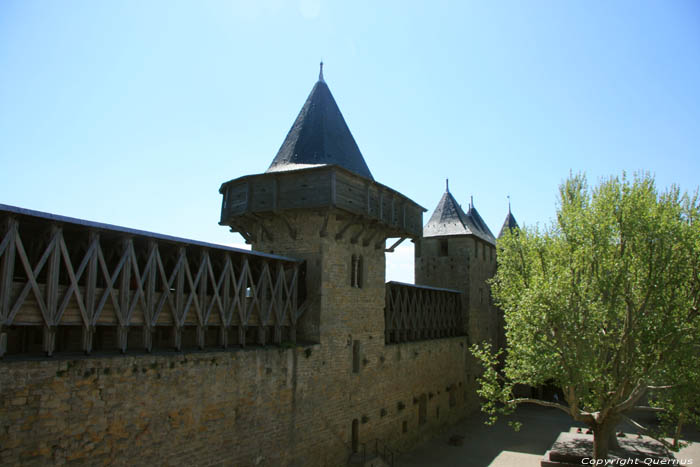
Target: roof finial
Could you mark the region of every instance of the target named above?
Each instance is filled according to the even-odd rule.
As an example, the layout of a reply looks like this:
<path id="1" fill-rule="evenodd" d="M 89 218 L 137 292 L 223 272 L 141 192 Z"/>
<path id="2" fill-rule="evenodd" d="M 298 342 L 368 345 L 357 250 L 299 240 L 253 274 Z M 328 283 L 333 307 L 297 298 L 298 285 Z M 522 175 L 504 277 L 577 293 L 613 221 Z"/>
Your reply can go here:
<path id="1" fill-rule="evenodd" d="M 323 61 L 321 61 L 320 64 L 319 81 L 324 82 L 323 71 Z"/>
<path id="2" fill-rule="evenodd" d="M 507 195 L 508 203 L 509 214 L 511 214 L 511 206 L 510 195 Z"/>
<path id="3" fill-rule="evenodd" d="M 470 209 L 474 208 L 473 207 L 473 195 L 470 195 Z"/>
<path id="4" fill-rule="evenodd" d="M 450 193 L 449 192 L 449 180 L 450 179 L 446 178 L 446 192 Z"/>

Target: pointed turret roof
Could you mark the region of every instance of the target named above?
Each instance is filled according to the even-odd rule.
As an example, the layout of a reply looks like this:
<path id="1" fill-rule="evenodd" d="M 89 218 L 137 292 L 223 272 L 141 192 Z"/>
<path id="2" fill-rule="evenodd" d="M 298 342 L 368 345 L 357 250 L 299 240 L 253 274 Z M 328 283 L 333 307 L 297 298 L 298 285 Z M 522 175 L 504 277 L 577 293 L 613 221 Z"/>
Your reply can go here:
<path id="1" fill-rule="evenodd" d="M 478 233 L 473 234 L 479 237 L 483 240 L 492 244 L 495 246 L 496 240 L 493 234 L 474 206 L 472 200 L 467 216 L 473 220 L 477 227 Z"/>
<path id="2" fill-rule="evenodd" d="M 338 165 L 366 178 L 373 180 L 371 173 L 323 77 L 323 64 L 322 64 L 318 79 L 267 172 L 286 171 L 322 165 Z"/>
<path id="3" fill-rule="evenodd" d="M 446 190 L 434 211 L 430 219 L 423 229 L 423 236 L 428 237 L 462 235 L 473 235 L 491 244 L 495 244 L 495 239 L 476 209 L 471 204 L 468 213 L 465 213 L 452 195 L 449 190 L 449 185 L 447 185 Z"/>
<path id="4" fill-rule="evenodd" d="M 511 211 L 510 202 L 509 205 L 508 213 L 505 219 L 502 227 L 497 237 L 500 238 L 505 234 L 507 228 L 509 230 L 519 229 L 519 226 L 514 216 L 512 215 Z"/>

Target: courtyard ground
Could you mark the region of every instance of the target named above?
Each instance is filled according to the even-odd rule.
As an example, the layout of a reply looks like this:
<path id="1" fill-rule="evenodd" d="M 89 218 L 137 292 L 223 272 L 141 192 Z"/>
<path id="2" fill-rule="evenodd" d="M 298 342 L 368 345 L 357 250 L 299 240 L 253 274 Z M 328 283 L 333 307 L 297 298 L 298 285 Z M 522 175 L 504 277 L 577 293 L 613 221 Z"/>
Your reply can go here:
<path id="1" fill-rule="evenodd" d="M 507 420 L 501 419 L 493 426 L 484 425 L 485 416 L 481 413 L 447 429 L 441 434 L 399 457 L 395 465 L 405 467 L 539 467 L 541 458 L 562 431 L 569 431 L 571 426 L 584 426 L 575 422 L 565 414 L 556 409 L 528 405 L 519 407 L 515 414 L 508 419 L 522 422 L 523 426 L 517 433 L 507 424 Z M 684 436 L 694 443 L 675 454 L 677 459 L 693 459 L 692 465 L 700 465 L 700 432 L 691 428 Z M 452 436 L 464 436 L 462 445 L 457 446 L 451 445 L 449 441 Z M 623 425 L 622 429 L 628 433 L 637 433 L 633 427 Z"/>

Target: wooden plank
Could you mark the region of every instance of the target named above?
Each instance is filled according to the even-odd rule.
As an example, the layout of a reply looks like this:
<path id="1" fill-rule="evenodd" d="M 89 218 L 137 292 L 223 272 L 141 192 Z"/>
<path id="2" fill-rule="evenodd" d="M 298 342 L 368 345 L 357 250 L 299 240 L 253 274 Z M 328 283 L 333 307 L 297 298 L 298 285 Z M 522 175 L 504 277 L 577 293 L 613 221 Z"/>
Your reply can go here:
<path id="1" fill-rule="evenodd" d="M 118 334 L 119 348 L 123 353 L 126 349 L 125 336 L 121 335 L 126 333 L 120 329 L 127 325 L 129 320 L 128 311 L 130 307 L 130 299 L 131 271 L 132 261 L 130 244 L 134 241 L 129 237 L 124 237 L 122 240 L 123 255 L 125 258 L 124 264 L 122 268 L 118 296 L 119 294 L 119 308 L 121 312 L 120 327 Z"/>
<path id="2" fill-rule="evenodd" d="M 58 289 L 60 269 L 60 249 L 59 244 L 62 237 L 62 229 L 56 225 L 51 225 L 51 235 L 53 238 L 50 257 L 48 263 L 47 282 L 46 295 L 47 313 L 50 320 L 47 324 L 54 327 L 57 323 L 58 299 Z"/>
<path id="3" fill-rule="evenodd" d="M 352 208 L 366 214 L 367 210 L 367 189 L 361 183 L 356 183 L 344 177 L 338 177 L 336 184 L 337 188 L 336 193 L 336 203 L 338 207 L 347 207 Z"/>
<path id="4" fill-rule="evenodd" d="M 250 188 L 251 199 L 249 200 L 248 209 L 246 210 L 253 212 L 261 212 L 272 211 L 275 207 L 275 202 L 274 198 L 275 194 L 275 189 L 273 186 L 273 180 L 265 177 L 255 178 L 255 181 L 249 184 Z"/>
<path id="5" fill-rule="evenodd" d="M 189 310 L 194 303 L 195 316 L 191 321 L 196 323 L 201 326 L 203 323 L 203 314 L 200 302 L 200 296 L 198 288 L 205 271 L 204 265 L 201 261 L 198 270 L 197 275 L 193 279 L 191 270 L 189 266 L 189 262 L 186 257 L 184 263 L 185 277 L 190 291 L 187 298 L 187 302 L 185 303 L 184 314 L 185 316 L 190 315 Z"/>
<path id="6" fill-rule="evenodd" d="M 115 268 L 114 272 L 110 275 L 101 247 L 98 251 L 98 263 L 106 284 L 104 291 L 95 311 L 95 315 L 93 317 L 93 325 L 100 321 L 100 316 L 105 305 L 107 298 L 110 298 L 113 306 L 112 310 L 118 322 L 123 324 L 121 311 L 119 305 L 119 300 L 114 285 L 119 274 L 127 259 L 127 255 L 123 254 L 122 255 L 119 262 Z M 113 322 L 106 318 L 104 319 L 108 322 Z"/>
<path id="7" fill-rule="evenodd" d="M 176 308 L 175 321 L 179 328 L 183 325 L 185 317 L 184 312 L 184 290 L 185 268 L 187 267 L 186 250 L 183 246 L 178 249 L 179 256 L 178 265 L 174 273 L 176 274 L 175 293 L 175 304 Z M 176 344 L 176 348 L 180 349 Z"/>
<path id="8" fill-rule="evenodd" d="M 82 316 L 84 326 L 88 326 L 89 322 L 83 301 L 78 282 L 84 271 L 89 257 L 90 251 L 87 252 L 82 261 L 77 272 L 77 277 L 74 272 L 71 260 L 63 237 L 61 236 L 59 243 L 60 249 L 63 257 L 66 273 L 67 271 L 71 285 L 65 293 L 63 300 L 57 312 L 56 323 L 61 322 L 65 308 L 72 295 L 75 295 L 75 300 Z"/>
<path id="9" fill-rule="evenodd" d="M 225 203 L 223 210 L 224 210 L 223 217 L 240 214 L 247 210 L 248 202 L 248 183 L 244 182 L 236 185 L 229 185 L 226 190 Z"/>
<path id="10" fill-rule="evenodd" d="M 142 276 L 138 264 L 138 260 L 133 241 L 130 241 L 128 246 L 129 250 L 129 255 L 131 266 L 131 271 L 135 280 L 135 291 L 129 301 L 130 304 L 126 312 L 126 323 L 131 326 L 134 322 L 134 312 L 138 303 L 141 303 L 141 309 L 142 313 L 138 323 L 148 323 L 146 300 L 145 294 L 143 287 L 146 280 L 146 276 Z"/>
<path id="11" fill-rule="evenodd" d="M 204 248 L 201 253 L 200 262 L 200 267 L 202 276 L 199 281 L 198 290 L 200 305 L 200 318 L 201 324 L 206 326 L 208 322 L 210 310 L 208 307 L 209 295 L 208 296 L 209 260 L 208 251 Z"/>
<path id="12" fill-rule="evenodd" d="M 165 320 L 168 322 L 177 322 L 177 310 L 171 293 L 171 289 L 181 262 L 181 258 L 177 263 L 170 278 L 167 277 L 159 250 L 156 250 L 156 260 L 161 281 L 163 285 L 163 290 L 156 306 L 153 318 L 155 322 L 161 322 L 159 318 L 164 306 L 166 299 L 170 307 L 172 321 Z"/>
<path id="13" fill-rule="evenodd" d="M 7 229 L 0 247 L 0 255 L 2 255 L 2 263 L 0 266 L 0 332 L 3 325 L 9 325 L 10 307 L 11 294 L 13 287 L 13 283 L 15 260 L 15 239 L 17 234 L 18 224 L 17 220 L 11 217 L 6 220 Z M 0 358 L 2 355 L 2 350 L 0 350 Z"/>
<path id="14" fill-rule="evenodd" d="M 219 316 L 217 321 L 225 325 L 226 321 L 225 316 L 225 312 L 226 308 L 225 301 L 223 303 L 220 294 L 222 284 L 228 285 L 227 281 L 230 265 L 230 261 L 228 258 L 228 254 L 226 254 L 226 260 L 224 264 L 224 268 L 221 272 L 217 282 L 210 259 L 208 262 L 208 268 L 209 278 L 213 284 L 213 291 L 212 300 L 209 301 L 207 312 L 208 319 L 213 319 L 214 317 L 210 314 L 215 304 L 220 312 L 214 315 Z M 227 292 L 225 288 L 223 292 L 224 296 Z"/>
<path id="15" fill-rule="evenodd" d="M 8 321 L 8 325 L 41 325 L 45 324 L 45 321 L 35 297 L 34 294 L 29 294 L 12 318 L 12 321 Z M 12 282 L 12 296 L 18 296 L 25 284 L 21 282 Z M 45 284 L 38 284 L 42 294 L 45 292 Z"/>
<path id="16" fill-rule="evenodd" d="M 83 349 L 86 354 L 90 354 L 92 350 L 94 333 L 94 327 L 97 298 L 96 284 L 97 280 L 98 252 L 100 248 L 99 239 L 99 233 L 91 229 L 88 234 L 89 242 L 89 256 L 87 268 L 87 278 L 85 296 L 85 302 L 86 314 L 88 318 L 88 322 L 83 331 Z"/>
<path id="17" fill-rule="evenodd" d="M 41 312 L 45 325 L 50 322 L 47 309 L 44 300 L 43 295 L 37 283 L 35 278 L 42 270 L 49 256 L 53 243 L 51 241 L 34 269 L 32 269 L 25 251 L 18 230 L 15 238 L 16 249 L 28 280 L 22 290 L 17 297 L 16 301 L 10 312 L 8 322 L 13 322 L 16 315 L 23 303 L 30 289 L 32 290 L 38 306 Z"/>
<path id="18" fill-rule="evenodd" d="M 146 266 L 144 270 L 145 286 L 145 298 L 146 304 L 145 317 L 147 320 L 148 330 L 144 330 L 144 332 L 151 332 L 151 327 L 155 325 L 155 308 L 156 304 L 155 293 L 157 277 L 157 263 L 158 247 L 157 242 L 153 240 L 149 240 L 148 245 L 148 258 Z M 149 352 L 151 349 L 147 347 Z"/>
<path id="19" fill-rule="evenodd" d="M 336 196 L 337 190 L 337 179 L 335 170 L 331 170 L 330 175 L 330 182 L 329 186 L 330 190 L 329 192 L 330 198 L 330 206 L 334 208 L 337 204 L 337 200 Z"/>
<path id="20" fill-rule="evenodd" d="M 232 302 L 234 301 L 231 296 L 231 286 L 233 286 L 235 291 L 237 281 L 235 275 L 232 264 L 230 254 L 225 254 L 225 267 L 223 273 L 223 282 L 224 288 L 222 294 L 222 304 L 221 302 L 222 309 L 221 314 L 223 322 L 227 327 L 230 326 L 233 318 L 233 311 L 234 305 Z"/>
<path id="21" fill-rule="evenodd" d="M 278 204 L 279 190 L 277 177 L 273 176 L 272 181 L 271 187 L 272 195 L 272 208 L 273 212 L 277 212 L 278 210 Z"/>

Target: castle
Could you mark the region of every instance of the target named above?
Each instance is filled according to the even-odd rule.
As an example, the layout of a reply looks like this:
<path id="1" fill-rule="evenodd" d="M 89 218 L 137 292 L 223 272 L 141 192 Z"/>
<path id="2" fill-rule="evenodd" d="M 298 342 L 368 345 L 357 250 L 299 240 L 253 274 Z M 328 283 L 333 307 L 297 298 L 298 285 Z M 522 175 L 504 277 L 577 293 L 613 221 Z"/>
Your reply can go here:
<path id="1" fill-rule="evenodd" d="M 48 463 L 274 466 L 390 465 L 393 456 L 478 409 L 475 379 L 479 371 L 469 351 L 470 344 L 484 340 L 503 346 L 502 324 L 486 283 L 496 270 L 496 240 L 472 203 L 466 213 L 447 189 L 425 227 L 424 208 L 393 189 L 375 181 L 321 74 L 267 172 L 224 182 L 220 223 L 239 233 L 253 246 L 251 252 L 0 205 L 0 355 L 4 355 L 0 380 L 0 462 L 44 465 Z M 385 254 L 407 238 L 415 243 L 415 285 L 385 281 Z M 509 211 L 502 230 L 518 225 Z M 53 358 L 29 357 L 38 351 Z M 400 239 L 386 249 L 387 238 Z"/>

